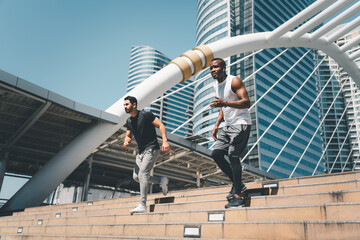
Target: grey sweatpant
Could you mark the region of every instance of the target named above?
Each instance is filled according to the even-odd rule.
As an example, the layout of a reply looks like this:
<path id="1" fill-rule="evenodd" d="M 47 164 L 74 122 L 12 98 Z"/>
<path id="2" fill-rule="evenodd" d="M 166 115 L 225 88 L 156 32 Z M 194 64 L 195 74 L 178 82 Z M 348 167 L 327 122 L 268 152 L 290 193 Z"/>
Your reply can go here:
<path id="1" fill-rule="evenodd" d="M 240 125 L 226 126 L 224 127 L 219 134 L 212 153 L 212 157 L 222 171 L 232 180 L 234 193 L 239 194 L 241 193 L 242 185 L 242 169 L 241 162 L 239 158 L 244 156 L 244 149 L 246 148 L 249 137 L 251 125 L 238 124 Z M 226 155 L 229 157 L 229 162 L 223 157 Z"/>
<path id="2" fill-rule="evenodd" d="M 150 173 L 157 159 L 160 154 L 160 149 L 145 149 L 141 154 L 137 154 L 136 158 L 136 162 L 133 173 L 133 179 L 138 182 L 139 182 L 140 186 L 140 203 L 142 203 L 146 206 L 147 195 L 149 187 L 149 183 L 156 184 L 160 184 L 161 180 L 161 178 L 160 177 L 150 176 Z"/>

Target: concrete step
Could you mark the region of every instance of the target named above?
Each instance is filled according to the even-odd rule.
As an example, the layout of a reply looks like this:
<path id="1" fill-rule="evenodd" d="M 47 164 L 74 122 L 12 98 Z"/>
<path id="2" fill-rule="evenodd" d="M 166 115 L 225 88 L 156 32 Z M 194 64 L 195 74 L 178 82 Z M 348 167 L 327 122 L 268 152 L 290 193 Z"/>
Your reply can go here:
<path id="1" fill-rule="evenodd" d="M 185 233 L 201 232 L 201 239 L 358 239 L 360 231 L 360 206 L 359 171 L 353 173 L 325 175 L 292 179 L 279 180 L 277 183 L 279 187 L 268 192 L 269 196 L 254 196 L 264 184 L 274 183 L 270 181 L 248 183 L 248 207 L 224 210 L 224 206 L 226 202 L 225 198 L 231 186 L 214 187 L 205 189 L 195 189 L 184 191 L 170 192 L 166 199 L 160 194 L 150 194 L 148 208 L 154 211 L 146 214 L 136 214 L 130 217 L 129 210 L 137 205 L 139 196 L 108 200 L 95 201 L 90 205 L 82 203 L 32 208 L 11 217 L 0 217 L 0 239 L 57 239 L 75 239 L 79 240 L 102 239 L 183 239 Z M 197 236 L 186 236 L 187 240 Z M 150 208 L 150 203 L 157 203 Z M 218 221 L 209 222 L 213 218 Z"/>
<path id="2" fill-rule="evenodd" d="M 12 234 L 4 234 L 1 239 L 4 240 L 59 240 L 132 240 L 136 239 L 141 240 L 185 240 L 183 239 L 190 240 L 200 240 L 198 239 L 207 240 L 222 240 L 219 238 L 193 238 L 185 237 L 187 238 L 181 237 L 149 237 L 127 236 L 113 236 L 107 235 L 103 236 L 79 235 L 74 235 L 70 236 L 66 235 L 44 235 L 32 234 L 34 235 L 28 234 L 24 235 Z M 241 240 L 243 239 L 239 239 L 237 240 Z"/>
<path id="3" fill-rule="evenodd" d="M 357 239 L 360 235 L 360 220 L 354 221 L 274 221 L 244 222 L 240 221 L 236 222 L 195 222 L 190 225 L 182 223 L 168 223 L 164 224 L 160 223 L 134 224 L 118 224 L 106 225 L 102 224 L 86 225 L 56 225 L 43 228 L 37 226 L 23 227 L 22 232 L 16 235 L 26 237 L 21 239 L 29 239 L 26 234 L 44 236 L 49 236 L 48 239 L 52 236 L 61 236 L 67 240 L 72 238 L 82 239 L 82 237 L 99 236 L 103 238 L 112 237 L 118 238 L 125 237 L 132 239 L 129 237 L 152 237 L 158 239 L 164 239 L 179 238 L 188 236 L 193 237 L 200 235 L 201 239 L 265 239 L 269 240 L 276 239 L 345 239 Z"/>
<path id="4" fill-rule="evenodd" d="M 356 202 L 360 201 L 360 190 L 355 190 L 333 191 L 328 192 L 306 193 L 297 194 L 281 195 L 257 196 L 251 197 L 250 202 L 250 207 L 265 207 L 291 205 L 302 205 L 335 203 L 339 203 L 342 202 L 347 203 L 352 202 Z"/>
<path id="5" fill-rule="evenodd" d="M 300 193 L 284 195 L 278 195 L 250 196 L 248 201 L 247 206 L 252 207 L 270 206 L 293 205 L 328 203 L 345 202 L 355 202 L 360 201 L 360 189 L 354 189 L 356 190 L 333 191 L 309 193 Z M 197 194 L 185 196 L 177 197 L 172 200 L 174 201 L 162 201 L 165 203 L 186 203 L 203 201 L 212 200 L 224 200 L 229 192 L 216 192 L 218 193 Z M 167 196 L 162 199 L 168 198 Z"/>
<path id="6" fill-rule="evenodd" d="M 267 196 L 255 196 L 250 199 L 251 205 L 250 203 L 251 208 L 256 207 L 272 207 L 306 205 L 313 205 L 335 203 L 341 203 L 360 202 L 360 190 L 347 190 L 349 191 L 333 192 L 314 193 L 300 194 L 289 195 L 285 196 L 283 195 L 279 196 L 277 195 Z M 31 215 L 26 215 L 14 217 L 10 216 L 1 218 L 0 225 L 13 225 L 14 223 L 17 225 L 26 225 L 37 224 L 37 219 L 56 219 L 56 215 L 52 214 L 29 214 Z M 178 200 L 178 202 L 173 203 L 174 209 L 178 209 L 175 207 L 180 204 L 184 204 L 192 202 L 198 203 L 200 209 L 202 209 L 201 201 L 188 201 L 188 197 L 184 197 L 183 201 Z M 158 204 L 153 207 L 153 211 L 169 211 L 169 207 L 164 204 Z M 209 199 L 212 201 L 221 201 L 220 207 L 221 206 L 225 205 L 224 197 L 223 193 L 218 195 L 222 198 L 220 199 Z M 73 217 L 81 217 L 82 214 L 77 215 L 76 213 L 71 212 Z M 89 214 L 89 216 L 93 215 L 105 217 L 109 215 L 103 215 Z M 68 217 L 63 214 L 60 218 Z M 197 196 L 195 196 L 195 200 L 199 200 Z M 128 214 L 128 211 L 124 211 L 124 214 Z M 71 218 L 71 215 L 67 216 Z M 99 214 L 97 210 L 95 211 Z M 219 209 L 223 209 L 222 207 Z"/>
<path id="7" fill-rule="evenodd" d="M 132 240 L 136 239 L 147 240 L 181 240 L 185 239 L 183 237 L 179 238 L 177 237 L 173 238 L 165 237 L 145 237 L 123 236 L 106 236 L 102 237 L 100 236 L 78 235 L 69 236 L 65 235 L 55 236 L 57 235 L 36 235 L 38 234 L 31 235 L 29 234 L 23 235 L 5 234 L 7 235 L 2 235 L 2 240 L 25 240 L 23 239 L 30 240 L 121 240 Z M 199 238 L 185 238 L 188 240 L 198 240 Z M 215 240 L 212 238 L 201 238 L 203 240 Z"/>
<path id="8" fill-rule="evenodd" d="M 15 219 L 29 219 L 50 218 L 60 214 L 64 217 L 79 216 L 104 215 L 111 213 L 116 214 L 127 213 L 138 204 L 138 199 L 132 199 L 132 201 L 125 201 L 121 202 L 119 198 L 117 204 L 112 200 L 110 204 L 92 205 L 63 205 L 51 206 L 51 209 L 47 206 L 40 208 L 35 208 L 40 211 L 29 211 L 16 213 L 13 217 Z M 294 195 L 311 194 L 314 190 L 319 193 L 328 193 L 327 198 L 339 200 L 344 197 L 343 193 L 336 190 L 345 189 L 347 192 L 358 188 L 358 180 L 351 180 L 349 181 L 345 181 L 329 183 L 329 182 L 324 183 L 308 184 L 294 185 L 284 186 L 272 191 L 271 194 L 278 194 L 265 197 L 265 196 L 258 197 L 252 196 L 249 202 L 247 202 L 247 206 L 267 206 L 265 204 L 275 204 L 272 206 L 278 206 L 282 205 L 275 202 L 278 200 L 270 197 L 277 196 L 283 196 L 283 199 L 287 199 L 286 196 L 292 196 L 288 199 L 294 200 L 298 204 L 302 204 L 301 200 L 296 198 Z M 184 203 L 174 206 L 180 210 L 218 209 L 223 208 L 226 203 L 225 198 L 228 192 L 215 192 L 203 194 L 200 193 L 187 196 L 183 195 L 178 195 L 181 197 L 173 197 L 171 201 L 178 203 Z M 155 199 L 153 199 L 148 201 L 149 211 L 172 211 L 168 209 L 163 208 L 175 208 L 172 205 L 160 204 L 151 205 Z M 354 193 L 352 194 L 345 194 L 345 198 L 350 200 L 359 201 L 359 193 Z M 201 205 L 202 199 L 208 199 L 203 203 L 207 205 Z M 288 200 L 283 200 L 288 203 L 283 203 L 283 205 L 290 204 Z M 311 197 L 307 197 L 308 201 L 312 201 Z M 273 199 L 275 203 L 271 203 Z"/>
<path id="9" fill-rule="evenodd" d="M 19 227 L 32 226 L 40 226 L 47 227 L 55 225 L 104 224 L 139 223 L 160 223 L 181 222 L 189 224 L 193 222 L 220 221 L 230 222 L 245 221 L 270 221 L 279 220 L 284 221 L 307 220 L 356 220 L 360 219 L 360 202 L 355 203 L 339 203 L 311 205 L 293 206 L 267 207 L 256 207 L 252 208 L 242 207 L 230 209 L 216 209 L 206 210 L 206 209 L 187 211 L 172 211 L 148 213 L 129 215 L 131 214 L 119 214 L 92 216 L 81 216 L 62 218 L 47 218 L 35 220 L 28 220 L 10 221 L 5 225 L 1 224 L 0 226 L 6 227 L 15 226 Z"/>
<path id="10" fill-rule="evenodd" d="M 279 185 L 281 186 L 294 185 L 301 184 L 322 183 L 330 182 L 345 181 L 353 180 L 357 179 L 360 180 L 360 171 L 353 171 L 351 172 L 340 173 L 326 174 L 311 176 L 302 177 L 287 179 L 280 179 L 279 181 Z"/>
<path id="11" fill-rule="evenodd" d="M 269 194 L 288 194 L 296 192 L 300 193 L 301 189 L 291 189 L 290 186 L 295 187 L 299 185 L 307 185 L 311 186 L 314 182 L 319 186 L 325 184 L 331 185 L 335 182 L 350 182 L 353 180 L 360 180 L 360 172 L 354 171 L 355 172 L 340 173 L 323 175 L 277 180 L 279 187 L 279 189 L 284 189 L 278 193 L 272 192 Z M 199 196 L 207 194 L 221 193 L 227 194 L 231 188 L 230 184 L 222 186 L 214 187 L 192 189 L 176 191 L 169 191 L 166 197 L 172 197 L 176 198 L 195 195 Z M 137 202 L 140 196 L 133 196 L 131 197 L 126 197 L 114 199 L 110 199 L 77 203 L 72 203 L 60 205 L 65 208 L 71 209 L 76 206 L 79 209 L 88 207 L 88 204 L 91 204 L 91 208 L 102 208 L 106 205 L 116 205 L 122 202 Z M 59 210 L 59 205 L 52 205 L 50 206 L 34 207 L 25 209 L 25 212 L 36 211 L 48 211 L 52 209 Z M 263 184 L 274 182 L 275 181 L 262 181 L 260 182 L 256 182 L 246 183 L 247 188 L 251 190 L 252 189 L 262 188 Z M 155 194 L 149 194 L 148 197 L 149 201 L 153 201 L 154 199 L 164 197 L 160 192 Z M 341 185 L 337 185 L 338 189 L 322 190 L 320 191 L 327 191 L 348 190 L 357 185 L 355 184 L 348 184 L 347 189 L 340 189 Z M 21 214 L 21 213 L 14 213 L 14 215 Z M 309 192 L 308 188 L 305 192 Z"/>
<path id="12" fill-rule="evenodd" d="M 360 190 L 349 190 L 351 191 L 337 192 L 333 192 L 289 195 L 287 196 L 267 196 L 263 197 L 257 196 L 251 198 L 251 209 L 255 207 L 277 207 L 303 205 L 309 206 L 314 205 L 334 203 L 341 203 L 360 202 Z M 0 222 L 0 226 L 11 226 L 32 225 L 36 225 L 40 221 L 42 221 L 44 225 L 51 224 L 71 223 L 65 218 L 72 219 L 86 219 L 86 221 L 92 221 L 92 219 L 97 219 L 93 221 L 107 222 L 110 223 L 115 220 L 114 214 L 111 210 L 109 214 L 100 215 L 102 213 L 96 210 L 92 213 L 88 213 L 88 215 L 78 214 L 75 212 L 71 212 L 68 214 L 63 214 L 58 218 L 53 214 L 35 214 L 13 217 L 4 217 Z M 204 205 L 202 201 L 193 201 L 190 203 L 184 202 L 174 203 L 170 205 L 168 204 L 158 204 L 152 209 L 156 212 L 160 212 L 161 214 L 173 211 L 178 212 L 182 209 L 185 211 L 195 211 L 194 209 L 202 210 L 208 212 L 204 209 Z M 223 207 L 226 203 L 223 198 L 221 199 L 211 199 L 211 201 L 207 200 L 206 204 L 212 201 L 216 202 L 217 206 L 221 206 L 216 211 L 224 211 Z M 129 214 L 129 208 L 125 208 L 127 209 L 117 214 L 128 216 Z M 131 222 L 137 218 L 134 217 L 126 221 Z M 178 205 L 188 204 L 189 206 L 180 206 Z"/>
<path id="13" fill-rule="evenodd" d="M 320 192 L 337 191 L 346 190 L 359 189 L 359 180 L 344 180 L 346 181 L 329 182 L 313 183 L 307 184 L 291 185 L 287 186 L 279 187 L 277 195 L 282 195 L 295 194 L 299 193 L 299 194 L 303 193 Z"/>

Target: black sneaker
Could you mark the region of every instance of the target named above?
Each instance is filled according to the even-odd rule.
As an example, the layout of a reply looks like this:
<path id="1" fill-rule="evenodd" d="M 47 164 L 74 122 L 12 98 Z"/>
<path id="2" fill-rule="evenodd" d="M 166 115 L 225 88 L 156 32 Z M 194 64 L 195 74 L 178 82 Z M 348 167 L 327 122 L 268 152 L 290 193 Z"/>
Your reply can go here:
<path id="1" fill-rule="evenodd" d="M 228 208 L 241 207 L 245 206 L 245 202 L 243 198 L 238 198 L 234 197 L 232 198 L 231 198 L 227 204 L 225 206 L 226 210 Z"/>
<path id="2" fill-rule="evenodd" d="M 230 192 L 227 196 L 228 197 L 226 197 L 228 201 L 232 198 L 234 197 L 234 186 L 233 186 Z M 241 190 L 240 194 L 241 193 L 245 192 L 247 188 L 245 184 L 242 183 L 241 186 Z"/>

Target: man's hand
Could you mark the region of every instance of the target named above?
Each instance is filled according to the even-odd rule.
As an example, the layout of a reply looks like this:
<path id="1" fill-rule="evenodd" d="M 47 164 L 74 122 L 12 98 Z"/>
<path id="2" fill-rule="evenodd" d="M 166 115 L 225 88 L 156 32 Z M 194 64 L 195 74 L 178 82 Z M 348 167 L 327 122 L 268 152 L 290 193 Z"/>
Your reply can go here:
<path id="1" fill-rule="evenodd" d="M 210 103 L 210 107 L 212 108 L 221 107 L 225 107 L 227 106 L 227 102 L 224 100 L 218 97 L 215 97 L 216 100 L 215 100 Z"/>
<path id="2" fill-rule="evenodd" d="M 170 146 L 168 142 L 169 141 L 163 141 L 162 144 L 161 150 L 166 154 L 168 154 L 170 151 Z"/>
<path id="3" fill-rule="evenodd" d="M 123 145 L 124 149 L 128 149 L 127 148 L 129 145 L 131 141 L 131 131 L 128 130 L 126 133 L 126 134 Z"/>
<path id="4" fill-rule="evenodd" d="M 129 147 L 129 142 L 128 141 L 124 141 L 123 145 L 124 149 L 127 149 L 128 145 Z"/>
<path id="5" fill-rule="evenodd" d="M 214 127 L 214 129 L 212 131 L 212 136 L 215 141 L 217 140 L 217 137 L 218 127 Z"/>

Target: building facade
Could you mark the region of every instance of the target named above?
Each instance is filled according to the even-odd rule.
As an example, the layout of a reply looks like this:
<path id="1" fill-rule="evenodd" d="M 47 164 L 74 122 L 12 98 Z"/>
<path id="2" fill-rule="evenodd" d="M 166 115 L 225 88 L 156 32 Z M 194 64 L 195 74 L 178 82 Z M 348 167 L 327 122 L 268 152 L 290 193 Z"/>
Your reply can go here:
<path id="1" fill-rule="evenodd" d="M 349 105 L 346 109 L 346 115 L 347 123 L 350 129 L 349 140 L 351 158 L 349 165 L 350 166 L 346 165 L 346 170 L 349 166 L 351 169 L 360 170 L 360 156 L 359 152 L 360 148 L 360 110 L 360 90 L 358 85 L 354 81 L 339 65 L 338 70 L 339 74 L 338 76 L 340 83 L 342 87 L 345 100 L 345 105 Z M 355 38 L 358 38 L 360 35 L 360 26 L 350 33 L 344 36 L 337 41 L 337 45 L 341 46 Z M 348 51 L 346 51 L 350 54 L 360 48 L 360 44 L 358 44 Z M 358 58 L 354 60 L 360 67 L 360 58 Z"/>
<path id="2" fill-rule="evenodd" d="M 327 57 L 325 62 L 322 65 L 322 69 L 319 73 L 317 81 L 319 86 L 324 85 L 324 79 L 326 75 L 333 74 L 335 79 L 331 82 L 332 89 L 327 90 L 325 95 L 321 98 L 320 105 L 323 104 L 320 108 L 320 115 L 323 117 L 330 104 L 340 90 L 339 96 L 335 100 L 335 106 L 330 109 L 330 113 L 325 119 L 326 123 L 323 127 L 322 133 L 323 141 L 323 150 L 327 150 L 325 160 L 326 172 L 337 172 L 350 171 L 353 169 L 360 169 L 359 163 L 360 121 L 359 117 L 360 109 L 360 97 L 359 88 L 352 78 L 331 58 Z M 336 41 L 340 47 L 360 35 L 360 26 Z M 360 48 L 360 43 L 348 51 L 349 54 Z M 318 57 L 322 58 L 324 54 L 319 50 Z M 355 59 L 355 62 L 360 65 L 360 59 Z M 341 25 L 336 28 L 333 31 L 340 29 Z"/>
<path id="3" fill-rule="evenodd" d="M 192 121 L 177 130 L 176 129 L 190 118 L 191 118 L 193 109 L 193 91 L 194 87 L 190 86 L 177 92 L 170 96 L 153 103 L 144 110 L 153 112 L 165 125 L 168 132 L 176 130 L 175 134 L 183 136 L 188 136 L 192 135 Z M 148 46 L 136 46 L 131 48 L 129 71 L 127 88 L 127 92 L 130 92 L 133 88 L 152 75 L 167 65 L 171 60 L 158 50 Z M 164 95 L 171 93 L 188 84 L 192 80 L 188 80 L 183 83 L 176 85 L 169 90 Z"/>
<path id="4" fill-rule="evenodd" d="M 322 122 L 321 127 L 322 147 L 324 156 L 322 164 L 325 164 L 325 172 L 329 173 L 332 168 L 332 172 L 341 172 L 343 167 L 348 166 L 344 169 L 350 171 L 352 159 L 349 159 L 350 150 L 348 132 L 347 116 L 344 112 L 345 106 L 345 102 L 343 94 L 344 89 L 340 87 L 339 76 L 339 66 L 333 59 L 327 56 L 322 51 L 316 51 L 315 58 L 316 65 L 321 64 L 316 73 L 316 80 L 319 97 L 318 103 L 319 109 L 319 115 Z M 345 163 L 350 160 L 349 164 Z"/>
<path id="5" fill-rule="evenodd" d="M 252 150 L 245 160 L 248 164 L 284 177 L 288 177 L 297 164 L 302 154 L 303 156 L 293 176 L 311 175 L 321 157 L 321 138 L 319 132 L 315 133 L 319 123 L 318 113 L 316 104 L 306 113 L 317 97 L 315 77 L 311 76 L 305 85 L 301 86 L 314 69 L 313 53 L 303 48 L 291 48 L 255 75 L 249 78 L 250 75 L 276 56 L 285 49 L 267 49 L 239 63 L 235 62 L 251 53 L 246 53 L 232 56 L 226 59 L 228 74 L 238 76 L 243 80 L 252 103 L 251 113 L 252 119 L 252 129 L 248 146 Z M 224 38 L 251 33 L 271 31 L 311 4 L 314 1 L 295 0 L 291 2 L 278 0 L 274 1 L 252 0 L 199 0 L 197 7 L 196 32 L 196 45 L 205 44 Z M 194 114 L 207 109 L 194 120 L 193 134 L 211 139 L 211 131 L 216 121 L 218 111 L 206 108 L 214 97 L 213 80 L 207 69 L 196 75 L 197 80 L 202 79 L 195 85 L 194 102 Z M 283 79 L 254 106 L 255 103 L 279 78 Z M 285 74 L 304 54 L 306 56 L 289 73 Z M 324 164 L 321 164 L 315 174 L 324 173 Z M 307 143 L 313 138 L 312 142 L 307 149 Z M 260 137 L 261 139 L 254 149 L 253 147 Z M 288 140 L 296 128 L 295 134 Z M 289 102 L 284 111 L 281 110 Z M 300 86 L 301 90 L 296 93 Z M 272 123 L 276 117 L 278 119 Z"/>

